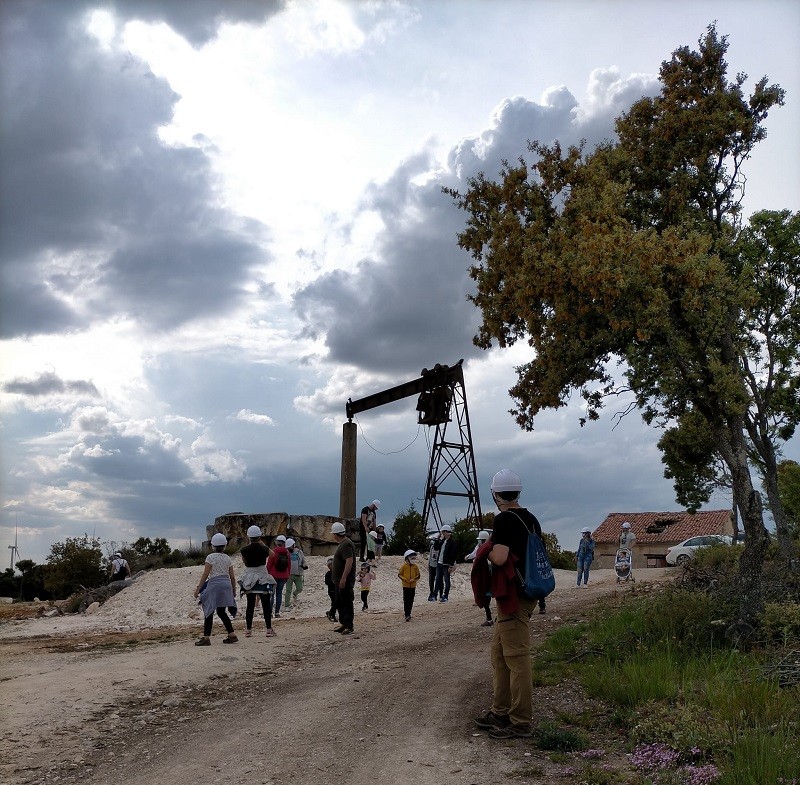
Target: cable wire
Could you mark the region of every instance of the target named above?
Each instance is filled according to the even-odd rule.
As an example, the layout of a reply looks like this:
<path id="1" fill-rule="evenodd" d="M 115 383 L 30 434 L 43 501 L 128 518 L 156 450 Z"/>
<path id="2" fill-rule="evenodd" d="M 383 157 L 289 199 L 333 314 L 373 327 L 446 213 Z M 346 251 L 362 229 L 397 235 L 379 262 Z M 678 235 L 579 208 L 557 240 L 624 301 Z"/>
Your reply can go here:
<path id="1" fill-rule="evenodd" d="M 410 448 L 416 441 L 420 433 L 421 425 L 418 424 L 417 432 L 413 440 L 407 445 L 401 449 L 387 452 L 380 451 L 372 445 L 370 443 L 366 437 L 363 427 L 358 419 L 357 414 L 354 418 L 361 433 L 362 438 L 368 447 L 377 453 L 385 456 L 397 454 L 401 453 Z"/>

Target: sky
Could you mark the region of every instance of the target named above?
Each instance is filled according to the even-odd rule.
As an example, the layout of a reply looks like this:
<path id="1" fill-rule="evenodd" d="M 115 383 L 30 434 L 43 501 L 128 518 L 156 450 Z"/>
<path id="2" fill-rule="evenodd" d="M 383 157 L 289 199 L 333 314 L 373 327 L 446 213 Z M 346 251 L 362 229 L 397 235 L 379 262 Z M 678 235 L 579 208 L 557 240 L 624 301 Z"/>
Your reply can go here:
<path id="1" fill-rule="evenodd" d="M 566 548 L 575 548 L 581 526 L 596 526 L 611 512 L 679 510 L 656 447 L 659 434 L 634 415 L 615 419 L 612 406 L 599 422 L 580 428 L 581 402 L 538 416 L 534 432 L 522 432 L 508 413 L 515 366 L 530 360 L 526 345 L 482 351 L 472 344 L 481 316 L 470 302 L 469 256 L 456 245 L 465 217 L 441 188 L 463 189 L 478 171 L 496 177 L 501 161 L 525 155 L 527 140 L 597 143 L 613 137 L 613 119 L 642 95 L 656 95 L 658 66 L 680 45 L 695 45 L 710 23 L 729 38 L 729 73 L 768 78 L 786 88 L 787 103 L 767 118 L 768 136 L 748 162 L 744 210 L 800 208 L 800 5 L 792 0 L 693 0 L 689 2 L 493 0 L 273 2 L 269 0 L 4 0 L 0 5 L 0 551 L 10 559 L 16 535 L 19 557 L 44 562 L 53 542 L 87 534 L 116 545 L 163 536 L 176 548 L 201 541 L 216 516 L 233 511 L 338 515 L 344 404 L 417 377 L 423 368 L 462 359 L 483 511 L 492 510 L 488 484 L 498 468 L 513 467 L 524 479 L 523 501 Z M 417 425 L 413 399 L 359 414 L 357 507 L 381 499 L 379 519 L 389 523 L 411 504 L 422 510 L 431 433 Z M 707 508 L 728 508 L 731 500 L 719 491 Z M 443 515 L 453 521 L 466 512 L 455 502 Z M 800 458 L 797 440 L 786 445 L 785 457 Z"/>

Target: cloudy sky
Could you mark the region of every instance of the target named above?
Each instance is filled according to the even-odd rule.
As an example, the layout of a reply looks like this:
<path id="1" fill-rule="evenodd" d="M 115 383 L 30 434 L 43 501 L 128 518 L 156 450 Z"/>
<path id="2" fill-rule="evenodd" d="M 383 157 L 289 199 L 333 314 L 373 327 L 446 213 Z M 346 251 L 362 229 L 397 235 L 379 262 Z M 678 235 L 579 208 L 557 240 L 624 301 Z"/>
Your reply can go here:
<path id="1" fill-rule="evenodd" d="M 471 345 L 480 315 L 467 300 L 469 259 L 454 240 L 465 219 L 442 192 L 525 152 L 526 139 L 597 142 L 613 135 L 613 118 L 642 95 L 656 93 L 658 65 L 679 45 L 694 45 L 710 22 L 730 38 L 729 67 L 782 84 L 788 104 L 768 118 L 769 135 L 747 167 L 746 210 L 800 208 L 800 6 L 792 0 L 673 1 L 395 0 L 391 2 L 231 0 L 4 0 L 0 6 L 0 405 L 2 416 L 0 553 L 8 554 L 18 524 L 20 557 L 44 561 L 52 542 L 85 533 L 118 543 L 162 535 L 176 546 L 205 538 L 205 526 L 227 511 L 337 514 L 344 403 L 416 377 L 422 368 L 463 359 L 483 508 L 491 509 L 487 483 L 498 467 L 513 467 L 525 478 L 525 502 L 568 548 L 582 525 L 596 526 L 608 512 L 677 509 L 650 430 L 635 415 L 579 428 L 579 404 L 541 417 L 533 434 L 520 431 L 508 414 L 514 365 L 526 361 L 526 346 L 483 352 Z M 359 415 L 358 503 L 380 498 L 387 523 L 412 502 L 421 510 L 428 460 L 428 430 L 418 428 L 412 400 Z M 728 507 L 729 499 L 719 494 L 710 507 Z"/>

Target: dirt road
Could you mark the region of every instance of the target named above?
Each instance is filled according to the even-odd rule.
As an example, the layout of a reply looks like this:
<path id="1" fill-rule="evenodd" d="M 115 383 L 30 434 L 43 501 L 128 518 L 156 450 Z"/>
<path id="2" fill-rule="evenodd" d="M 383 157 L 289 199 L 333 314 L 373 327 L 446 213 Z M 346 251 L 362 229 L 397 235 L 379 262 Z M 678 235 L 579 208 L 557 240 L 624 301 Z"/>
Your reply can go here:
<path id="1" fill-rule="evenodd" d="M 424 602 L 424 595 L 409 624 L 398 610 L 358 614 L 356 635 L 338 636 L 324 617 L 281 621 L 278 638 L 266 639 L 262 631 L 233 645 L 223 645 L 219 626 L 210 648 L 194 648 L 197 625 L 129 633 L 102 633 L 0 640 L 3 713 L 1 778 L 10 785 L 41 783 L 117 783 L 131 780 L 179 785 L 240 782 L 261 784 L 371 785 L 379 778 L 395 784 L 421 779 L 441 785 L 461 785 L 483 782 L 489 757 L 493 769 L 530 783 L 549 782 L 550 762 L 527 742 L 496 742 L 473 726 L 471 717 L 490 704 L 491 686 L 488 652 L 492 629 L 479 626 L 483 615 L 464 595 L 445 604 Z M 612 571 L 595 571 L 591 588 L 574 590 L 571 572 L 559 576 L 559 588 L 549 601 L 547 615 L 532 618 L 535 643 L 563 622 L 587 617 L 596 601 L 615 590 Z M 539 693 L 541 717 L 563 711 L 571 696 Z M 664 579 L 664 570 L 641 571 L 639 582 Z"/>

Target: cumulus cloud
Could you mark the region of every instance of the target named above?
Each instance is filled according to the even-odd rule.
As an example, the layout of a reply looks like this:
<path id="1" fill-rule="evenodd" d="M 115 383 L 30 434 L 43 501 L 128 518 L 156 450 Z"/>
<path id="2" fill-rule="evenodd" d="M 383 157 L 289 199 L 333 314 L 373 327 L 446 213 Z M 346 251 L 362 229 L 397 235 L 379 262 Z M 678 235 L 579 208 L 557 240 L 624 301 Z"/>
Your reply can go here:
<path id="1" fill-rule="evenodd" d="M 242 409 L 230 418 L 232 419 L 254 424 L 271 426 L 275 426 L 276 422 L 268 415 L 256 413 L 248 409 Z"/>
<path id="2" fill-rule="evenodd" d="M 442 189 L 448 187 L 464 190 L 467 180 L 483 170 L 490 178 L 500 172 L 502 159 L 514 162 L 520 155 L 529 157 L 527 142 L 534 139 L 550 145 L 557 139 L 565 146 L 585 140 L 590 147 L 612 134 L 614 117 L 642 94 L 656 90 L 656 78 L 637 75 L 623 79 L 615 69 L 592 72 L 586 104 L 583 108 L 565 85 L 547 89 L 539 102 L 516 96 L 501 100 L 490 115 L 487 130 L 454 143 L 443 168 L 426 149 L 404 160 L 384 182 L 369 185 L 359 209 L 378 216 L 383 226 L 372 251 L 352 270 L 337 269 L 326 273 L 294 293 L 293 307 L 305 326 L 305 335 L 325 341 L 328 361 L 380 376 L 391 372 L 413 374 L 438 362 L 450 364 L 480 354 L 471 341 L 480 324 L 480 314 L 467 298 L 475 290 L 467 272 L 471 260 L 457 245 L 456 239 L 466 220 Z M 324 391 L 297 399 L 298 406 L 315 410 L 328 406 L 329 394 Z"/>
<path id="3" fill-rule="evenodd" d="M 158 129 L 170 121 L 178 96 L 140 62 L 91 38 L 85 29 L 85 3 L 5 3 L 0 34 L 0 100 L 4 108 L 0 124 L 0 204 L 0 328 L 6 337 L 58 332 L 85 326 L 97 320 L 129 316 L 149 328 L 166 329 L 203 316 L 228 311 L 245 297 L 245 283 L 253 266 L 267 262 L 265 231 L 257 222 L 238 219 L 220 207 L 208 157 L 200 150 L 167 148 L 158 138 Z M 191 3 L 159 5 L 187 11 L 167 12 L 188 22 Z M 156 3 L 130 3 L 149 13 Z"/>

